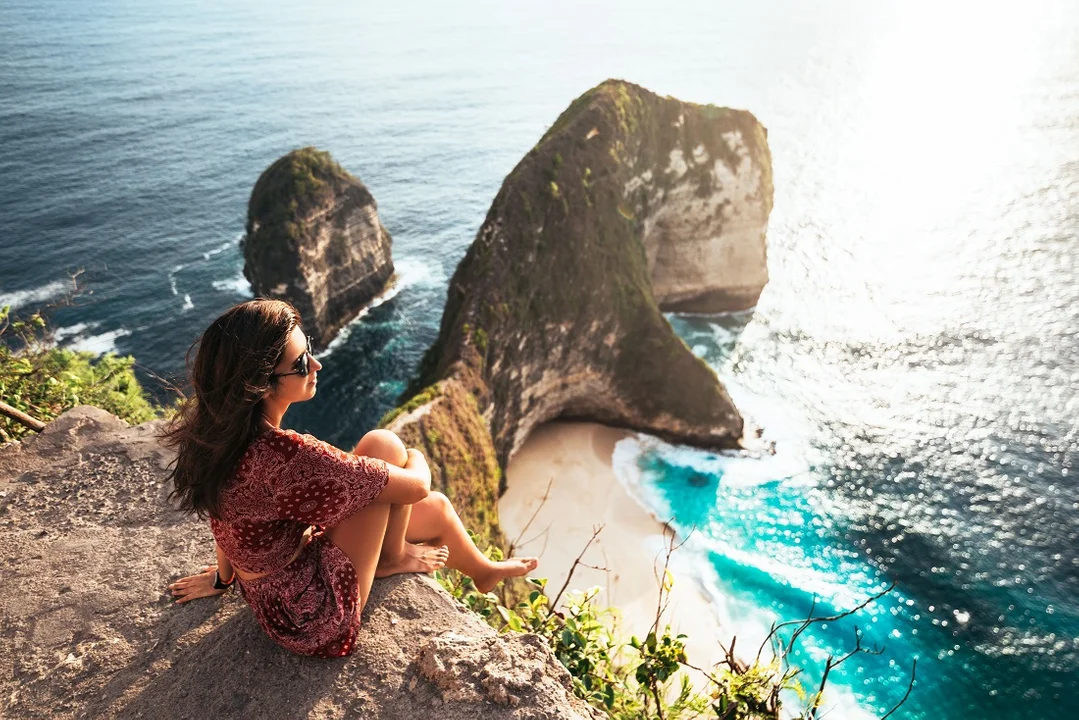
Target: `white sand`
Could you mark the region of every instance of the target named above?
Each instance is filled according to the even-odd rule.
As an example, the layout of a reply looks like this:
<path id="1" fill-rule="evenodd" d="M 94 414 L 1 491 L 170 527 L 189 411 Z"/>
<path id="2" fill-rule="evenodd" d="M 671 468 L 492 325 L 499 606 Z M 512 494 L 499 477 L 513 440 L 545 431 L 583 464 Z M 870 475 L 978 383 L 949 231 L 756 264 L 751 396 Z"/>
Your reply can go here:
<path id="1" fill-rule="evenodd" d="M 549 496 L 514 551 L 515 556 L 539 556 L 541 562 L 534 576 L 549 578 L 548 590 L 552 598 L 562 585 L 575 560 L 592 535 L 594 526 L 605 525 L 603 530 L 581 561 L 607 571 L 578 566 L 569 588 L 583 590 L 596 585 L 605 589 L 598 597 L 599 604 L 617 607 L 623 615 L 622 633 L 644 638 L 655 618 L 665 542 L 663 526 L 630 497 L 613 472 L 611 462 L 614 444 L 631 433 L 592 423 L 553 422 L 536 429 L 507 467 L 507 490 L 499 503 L 500 523 L 509 542 L 519 537 L 551 482 Z M 715 612 L 692 576 L 680 576 L 676 567 L 670 601 L 664 620 L 676 631 L 688 634 L 687 653 L 690 663 L 707 668 L 722 658 L 720 629 Z"/>

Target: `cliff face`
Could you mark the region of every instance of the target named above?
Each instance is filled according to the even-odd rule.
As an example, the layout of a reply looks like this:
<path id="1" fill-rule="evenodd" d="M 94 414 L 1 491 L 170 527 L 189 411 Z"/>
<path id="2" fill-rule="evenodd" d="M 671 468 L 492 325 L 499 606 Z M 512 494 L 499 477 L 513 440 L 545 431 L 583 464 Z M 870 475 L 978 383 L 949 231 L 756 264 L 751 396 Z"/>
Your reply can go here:
<path id="1" fill-rule="evenodd" d="M 570 677 L 538 635 L 498 635 L 474 613 L 460 609 L 434 581 L 413 574 L 375 581 L 356 651 L 348 659 L 332 660 L 305 658 L 285 652 L 267 639 L 234 589 L 219 597 L 176 606 L 167 594 L 166 584 L 213 561 L 213 542 L 206 523 L 180 515 L 169 508 L 164 468 L 172 457 L 154 439 L 155 422 L 132 428 L 102 410 L 82 406 L 51 422 L 41 435 L 0 447 L 0 717 L 11 718 L 119 717 L 232 718 L 262 717 L 477 718 L 592 718 L 598 716 L 570 692 Z"/>
<path id="2" fill-rule="evenodd" d="M 379 221 L 376 203 L 364 184 L 341 168 L 327 153 L 304 147 L 279 158 L 259 178 L 250 197 L 244 250 L 245 260 L 244 272 L 257 296 L 289 300 L 300 310 L 306 329 L 320 349 L 326 346 L 341 328 L 356 316 L 362 308 L 382 290 L 392 274 L 391 237 Z"/>
<path id="3" fill-rule="evenodd" d="M 744 422 L 712 370 L 688 350 L 662 315 L 664 309 L 719 311 L 753 306 L 766 280 L 764 232 L 772 201 L 771 166 L 765 130 L 749 112 L 681 102 L 621 81 L 607 81 L 577 98 L 505 180 L 475 240 L 451 280 L 439 338 L 426 355 L 410 401 L 383 421 L 410 442 L 424 447 L 440 468 L 440 484 L 495 541 L 499 538 L 491 498 L 497 498 L 502 468 L 536 425 L 558 417 L 583 418 L 642 431 L 675 441 L 714 449 L 737 446 Z M 469 438 L 448 439 L 446 433 L 462 427 L 471 428 Z"/>
<path id="4" fill-rule="evenodd" d="M 766 257 L 766 230 L 772 203 L 770 156 L 763 127 L 747 112 L 667 101 L 656 106 L 661 132 L 652 137 L 643 169 L 626 182 L 624 200 L 638 218 L 654 295 L 661 310 L 711 313 L 749 309 L 755 305 L 768 279 Z"/>

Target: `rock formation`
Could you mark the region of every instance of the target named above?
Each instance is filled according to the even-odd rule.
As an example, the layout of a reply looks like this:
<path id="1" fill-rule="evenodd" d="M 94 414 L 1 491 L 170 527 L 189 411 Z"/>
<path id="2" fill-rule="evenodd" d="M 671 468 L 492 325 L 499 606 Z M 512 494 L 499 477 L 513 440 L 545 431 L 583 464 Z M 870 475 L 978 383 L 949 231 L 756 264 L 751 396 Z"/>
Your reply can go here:
<path id="1" fill-rule="evenodd" d="M 292 151 L 273 163 L 257 180 L 250 198 L 244 248 L 245 263 L 244 272 L 256 296 L 288 300 L 296 306 L 317 347 L 322 348 L 381 291 L 393 273 L 390 236 L 378 218 L 376 203 L 365 185 L 342 168 L 326 153 L 310 147 Z"/>
<path id="2" fill-rule="evenodd" d="M 440 485 L 463 509 L 473 527 L 487 527 L 487 539 L 499 541 L 493 510 L 503 467 L 537 424 L 560 417 L 582 418 L 643 431 L 673 441 L 715 449 L 738 445 L 744 422 L 712 370 L 686 347 L 663 316 L 662 310 L 719 311 L 752 307 L 766 281 L 764 230 L 772 204 L 771 165 L 765 130 L 750 112 L 694 104 L 656 95 L 636 85 L 612 79 L 577 98 L 505 180 L 475 240 L 453 275 L 438 339 L 426 355 L 408 401 L 382 421 L 437 461 Z"/>
<path id="3" fill-rule="evenodd" d="M 538 636 L 499 636 L 474 613 L 460 609 L 432 579 L 413 575 L 376 580 L 355 654 L 339 661 L 305 658 L 285 652 L 267 639 L 234 589 L 222 596 L 177 606 L 167 594 L 166 584 L 213 561 L 213 543 L 206 523 L 179 515 L 168 507 L 164 468 L 172 457 L 155 440 L 156 422 L 132 428 L 102 410 L 82 406 L 51 422 L 42 434 L 0 448 L 0 718 L 126 717 L 215 718 L 273 717 L 452 718 L 591 718 L 599 716 L 571 693 L 569 675 Z"/>

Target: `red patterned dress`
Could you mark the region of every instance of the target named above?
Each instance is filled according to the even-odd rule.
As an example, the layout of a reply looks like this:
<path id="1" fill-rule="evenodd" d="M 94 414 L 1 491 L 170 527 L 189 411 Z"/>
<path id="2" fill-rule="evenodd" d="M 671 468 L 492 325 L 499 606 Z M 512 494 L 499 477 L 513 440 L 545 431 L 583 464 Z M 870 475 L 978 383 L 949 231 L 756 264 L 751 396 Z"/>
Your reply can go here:
<path id="1" fill-rule="evenodd" d="M 275 428 L 266 432 L 253 441 L 241 459 L 236 473 L 221 493 L 219 518 L 211 519 L 211 529 L 219 546 L 235 566 L 251 574 L 269 573 L 264 577 L 240 583 L 240 590 L 265 632 L 284 648 L 303 655 L 337 657 L 351 654 L 360 623 L 356 573 L 347 555 L 322 532 L 371 503 L 389 481 L 385 461 L 346 453 L 313 437 Z M 290 563 L 305 534 L 313 528 L 312 539 Z"/>

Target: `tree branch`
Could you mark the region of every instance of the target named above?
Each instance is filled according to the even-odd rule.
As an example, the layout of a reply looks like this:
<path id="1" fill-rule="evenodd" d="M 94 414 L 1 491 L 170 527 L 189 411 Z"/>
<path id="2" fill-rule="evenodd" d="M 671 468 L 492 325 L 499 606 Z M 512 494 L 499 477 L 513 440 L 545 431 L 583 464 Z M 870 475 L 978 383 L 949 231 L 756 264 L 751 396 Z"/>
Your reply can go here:
<path id="1" fill-rule="evenodd" d="M 0 413 L 12 420 L 19 423 L 33 431 L 40 432 L 45 428 L 45 423 L 1 401 L 0 402 Z"/>
<path id="2" fill-rule="evenodd" d="M 576 569 L 581 562 L 583 556 L 605 527 L 605 525 L 593 526 L 593 533 L 591 537 L 575 560 L 567 577 L 557 594 L 550 605 L 552 610 L 557 609 L 558 602 L 564 592 L 567 588 L 571 580 Z"/>
<path id="3" fill-rule="evenodd" d="M 528 530 L 537 516 L 548 500 L 553 482 L 553 476 L 549 481 L 546 489 L 539 504 L 531 516 L 518 535 L 509 545 L 507 553 L 507 557 L 511 557 L 519 542 Z"/>
<path id="4" fill-rule="evenodd" d="M 675 539 L 676 535 L 673 528 L 668 521 L 663 523 L 665 534 L 669 532 L 667 547 L 664 552 L 664 560 L 662 573 L 657 573 L 654 559 L 653 564 L 653 574 L 657 581 L 659 589 L 655 619 L 650 631 L 658 633 L 660 620 L 669 605 L 670 593 L 666 586 L 666 580 L 669 570 L 670 561 L 674 552 L 682 547 L 689 540 L 689 535 L 676 544 Z"/>
<path id="5" fill-rule="evenodd" d="M 891 592 L 895 587 L 897 581 L 893 581 L 888 587 L 876 594 L 871 596 L 852 609 L 830 616 L 809 617 L 799 620 L 788 621 L 774 625 L 769 633 L 762 642 L 757 654 L 758 661 L 765 645 L 770 642 L 780 629 L 795 625 L 799 626 L 784 650 L 784 655 L 789 654 L 797 637 L 812 624 L 837 621 L 850 616 Z M 814 598 L 810 613 L 815 609 L 816 598 Z"/>
<path id="6" fill-rule="evenodd" d="M 912 668 L 911 677 L 906 691 L 902 699 L 879 720 L 885 720 L 890 716 L 901 706 L 906 702 L 912 690 L 915 680 L 917 658 L 912 661 Z"/>

